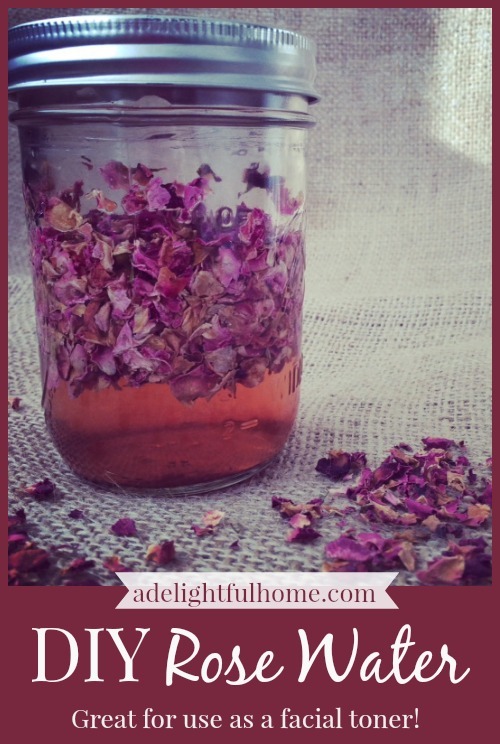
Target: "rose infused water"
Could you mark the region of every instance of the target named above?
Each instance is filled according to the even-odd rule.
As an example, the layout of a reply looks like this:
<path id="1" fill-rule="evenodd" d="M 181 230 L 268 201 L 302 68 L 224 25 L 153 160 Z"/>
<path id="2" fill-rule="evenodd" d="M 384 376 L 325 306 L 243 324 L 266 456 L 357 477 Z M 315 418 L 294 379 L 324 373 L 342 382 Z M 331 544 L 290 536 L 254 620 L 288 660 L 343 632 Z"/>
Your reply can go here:
<path id="1" fill-rule="evenodd" d="M 201 492 L 239 481 L 267 465 L 283 448 L 297 415 L 301 369 L 301 334 L 304 274 L 305 129 L 311 124 L 306 105 L 315 98 L 307 82 L 313 60 L 310 44 L 297 35 L 242 24 L 204 25 L 192 19 L 98 16 L 40 22 L 12 30 L 10 91 L 20 105 L 13 118 L 19 126 L 26 207 L 30 238 L 45 416 L 50 433 L 61 455 L 78 474 L 93 481 L 123 486 L 164 487 L 174 492 Z M 240 60 L 240 74 L 234 78 L 221 60 L 204 60 L 213 66 L 212 76 L 193 75 L 191 63 L 184 68 L 178 50 L 185 43 L 187 49 L 223 46 Z M 112 36 L 119 43 L 137 35 L 136 44 L 128 48 L 114 73 L 101 48 Z M 53 55 L 53 69 L 45 66 L 43 83 L 27 50 L 34 38 Z M 78 58 L 75 35 L 107 66 L 108 76 L 84 54 L 81 64 L 68 69 L 68 56 Z"/>
<path id="2" fill-rule="evenodd" d="M 47 419 L 51 433 L 61 453 L 74 470 L 87 478 L 127 485 L 155 486 L 159 483 L 178 485 L 209 482 L 214 479 L 234 479 L 237 474 L 258 469 L 274 457 L 282 448 L 288 436 L 295 417 L 298 403 L 298 389 L 289 392 L 298 374 L 298 365 L 287 365 L 282 372 L 268 375 L 257 388 L 239 388 L 236 396 L 227 391 L 219 391 L 208 403 L 200 398 L 187 408 L 174 397 L 168 385 L 163 384 L 162 388 L 149 384 L 136 388 L 125 386 L 119 391 L 111 387 L 103 393 L 85 392 L 68 407 L 66 398 L 67 392 L 64 384 L 57 389 L 47 406 Z"/>

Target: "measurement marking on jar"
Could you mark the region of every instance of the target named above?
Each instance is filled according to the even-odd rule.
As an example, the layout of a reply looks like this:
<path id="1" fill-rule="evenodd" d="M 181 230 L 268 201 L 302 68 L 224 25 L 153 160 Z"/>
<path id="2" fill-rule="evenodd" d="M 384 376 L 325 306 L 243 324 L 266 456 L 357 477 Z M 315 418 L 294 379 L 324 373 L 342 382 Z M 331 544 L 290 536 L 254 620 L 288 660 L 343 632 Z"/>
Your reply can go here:
<path id="1" fill-rule="evenodd" d="M 224 422 L 223 427 L 222 439 L 227 440 L 231 438 L 235 430 L 236 426 L 235 422 L 231 420 L 228 420 Z"/>
<path id="2" fill-rule="evenodd" d="M 257 427 L 259 423 L 258 419 L 253 419 L 248 421 L 240 423 L 240 429 L 242 430 L 246 430 L 251 429 Z"/>
<path id="3" fill-rule="evenodd" d="M 288 373 L 288 393 L 292 395 L 299 386 L 301 381 L 302 366 L 301 362 L 295 365 L 292 370 Z"/>

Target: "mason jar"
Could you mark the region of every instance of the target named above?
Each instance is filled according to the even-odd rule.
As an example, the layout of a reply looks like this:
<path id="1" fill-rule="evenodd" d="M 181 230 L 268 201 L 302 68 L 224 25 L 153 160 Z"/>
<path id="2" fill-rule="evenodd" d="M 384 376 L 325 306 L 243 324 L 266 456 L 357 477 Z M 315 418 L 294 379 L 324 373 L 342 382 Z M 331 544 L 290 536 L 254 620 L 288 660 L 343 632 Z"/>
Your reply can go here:
<path id="1" fill-rule="evenodd" d="M 301 370 L 301 333 L 304 284 L 305 135 L 313 121 L 307 106 L 318 98 L 314 90 L 314 44 L 298 34 L 260 26 L 187 17 L 99 15 L 45 20 L 16 26 L 9 33 L 9 95 L 19 106 L 11 118 L 19 128 L 24 190 L 34 288 L 44 411 L 48 429 L 61 455 L 76 473 L 94 482 L 134 487 L 163 487 L 175 492 L 201 492 L 238 482 L 266 466 L 283 449 L 298 411 Z"/>

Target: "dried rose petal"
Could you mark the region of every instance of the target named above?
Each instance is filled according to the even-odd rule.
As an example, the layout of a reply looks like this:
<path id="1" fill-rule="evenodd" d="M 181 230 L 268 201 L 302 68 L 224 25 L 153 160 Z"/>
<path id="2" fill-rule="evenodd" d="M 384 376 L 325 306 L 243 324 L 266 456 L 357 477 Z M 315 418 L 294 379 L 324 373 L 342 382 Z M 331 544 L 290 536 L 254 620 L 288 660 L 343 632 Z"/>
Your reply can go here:
<path id="1" fill-rule="evenodd" d="M 389 523 L 406 525 L 415 524 L 417 521 L 417 516 L 412 513 L 401 513 L 388 506 L 371 501 L 368 506 L 367 509 L 370 513 L 374 515 L 383 522 Z"/>
<path id="2" fill-rule="evenodd" d="M 417 577 L 422 584 L 455 584 L 459 583 L 464 573 L 465 567 L 465 559 L 463 555 L 454 556 L 439 558 L 431 563 L 427 569 L 422 571 L 417 572 Z"/>
<path id="3" fill-rule="evenodd" d="M 79 509 L 74 509 L 68 513 L 68 516 L 73 519 L 84 519 L 85 515 L 84 516 L 84 512 Z"/>
<path id="4" fill-rule="evenodd" d="M 401 562 L 406 569 L 413 572 L 416 566 L 416 559 L 414 551 L 411 542 L 402 540 L 401 543 L 400 548 L 398 552 L 398 556 Z"/>
<path id="5" fill-rule="evenodd" d="M 125 566 L 117 555 L 113 555 L 103 560 L 103 567 L 113 572 L 128 572 L 132 570 Z"/>
<path id="6" fill-rule="evenodd" d="M 425 525 L 431 532 L 435 532 L 442 524 L 440 520 L 433 514 L 432 514 L 422 521 L 422 525 Z"/>
<path id="7" fill-rule="evenodd" d="M 477 475 L 471 467 L 468 471 L 467 478 L 468 482 L 471 486 L 476 484 L 478 479 Z"/>
<path id="8" fill-rule="evenodd" d="M 97 202 L 97 208 L 106 212 L 110 213 L 115 211 L 118 207 L 117 203 L 110 199 L 105 196 L 101 190 L 94 189 L 85 196 L 90 197 L 94 197 Z"/>
<path id="9" fill-rule="evenodd" d="M 414 500 L 407 497 L 404 503 L 406 508 L 412 513 L 416 515 L 423 520 L 424 519 L 434 514 L 436 510 L 425 501 Z"/>
<path id="10" fill-rule="evenodd" d="M 61 574 L 64 575 L 71 573 L 81 572 L 86 570 L 95 566 L 95 561 L 90 559 L 82 558 L 74 558 L 68 566 L 61 571 Z"/>
<path id="11" fill-rule="evenodd" d="M 474 553 L 467 559 L 463 579 L 463 583 L 468 585 L 489 584 L 491 583 L 492 571 L 492 556 L 482 552 L 477 552 L 479 553 Z"/>
<path id="12" fill-rule="evenodd" d="M 27 535 L 26 531 L 20 530 L 18 532 L 14 532 L 14 528 L 9 527 L 8 542 L 11 543 L 16 543 L 20 541 L 27 542 Z"/>
<path id="13" fill-rule="evenodd" d="M 55 484 L 48 478 L 46 478 L 41 481 L 26 487 L 24 490 L 25 493 L 30 495 L 40 501 L 48 500 L 52 499 L 55 493 Z"/>
<path id="14" fill-rule="evenodd" d="M 20 508 L 12 515 L 8 515 L 8 526 L 9 530 L 13 529 L 17 529 L 25 525 L 26 521 L 26 514 L 24 509 Z"/>
<path id="15" fill-rule="evenodd" d="M 139 163 L 136 167 L 131 169 L 131 173 L 133 180 L 137 182 L 140 186 L 146 186 L 153 176 L 153 171 L 143 164 Z"/>
<path id="16" fill-rule="evenodd" d="M 489 505 L 485 504 L 473 504 L 468 507 L 467 512 L 467 518 L 466 524 L 470 526 L 476 526 L 482 524 L 490 517 L 491 513 L 491 509 Z"/>
<path id="17" fill-rule="evenodd" d="M 487 543 L 481 536 L 480 538 L 464 539 L 460 540 L 459 544 L 450 544 L 450 552 L 456 555 L 462 555 L 465 559 L 465 568 L 462 583 L 468 585 L 487 584 L 491 583 L 492 569 L 492 562 L 491 555 L 486 553 Z"/>
<path id="18" fill-rule="evenodd" d="M 408 444 L 403 442 L 396 445 L 396 448 L 399 450 L 404 450 L 408 452 L 412 452 L 413 450 L 413 448 Z"/>
<path id="19" fill-rule="evenodd" d="M 447 482 L 450 487 L 454 490 L 458 491 L 459 493 L 463 493 L 465 489 L 465 479 L 464 475 L 460 474 L 454 472 L 449 470 L 447 473 Z"/>
<path id="20" fill-rule="evenodd" d="M 107 185 L 114 189 L 127 189 L 130 184 L 130 173 L 128 168 L 122 163 L 118 161 L 111 160 L 103 167 L 99 169 Z"/>
<path id="21" fill-rule="evenodd" d="M 294 529 L 308 527 L 311 523 L 310 519 L 307 515 L 300 513 L 296 513 L 290 520 L 290 524 Z"/>
<path id="22" fill-rule="evenodd" d="M 190 526 L 192 527 L 191 528 L 194 532 L 196 536 L 201 537 L 212 532 L 213 531 L 206 527 L 201 527 L 200 525 L 194 524 Z"/>
<path id="23" fill-rule="evenodd" d="M 65 202 L 55 198 L 54 197 L 45 213 L 45 218 L 51 227 L 61 232 L 65 232 L 74 230 L 82 224 L 83 219 L 80 213 Z"/>
<path id="24" fill-rule="evenodd" d="M 326 545 L 325 551 L 326 557 L 330 559 L 336 559 L 350 561 L 365 561 L 373 555 L 374 549 L 358 543 L 356 540 L 348 536 L 342 536 Z"/>
<path id="25" fill-rule="evenodd" d="M 366 454 L 363 452 L 348 453 L 341 450 L 333 450 L 328 453 L 328 457 L 320 459 L 316 466 L 316 470 L 334 480 L 344 479 L 347 475 L 356 473 L 366 466 Z"/>
<path id="26" fill-rule="evenodd" d="M 9 556 L 9 568 L 21 573 L 39 572 L 49 567 L 50 563 L 50 557 L 47 551 L 32 546 L 25 549 L 21 549 L 17 551 Z"/>
<path id="27" fill-rule="evenodd" d="M 458 445 L 452 440 L 444 438 L 434 437 L 427 437 L 422 439 L 423 444 L 426 449 L 442 449 L 447 450 Z"/>
<path id="28" fill-rule="evenodd" d="M 274 496 L 273 495 L 271 502 L 271 504 L 272 508 L 281 509 L 281 506 L 285 503 L 293 503 L 290 499 Z"/>
<path id="29" fill-rule="evenodd" d="M 487 548 L 487 544 L 484 538 L 482 537 L 463 539 L 459 541 L 458 545 L 460 548 L 465 547 L 471 547 L 477 551 L 483 551 Z"/>
<path id="30" fill-rule="evenodd" d="M 382 487 L 384 490 L 383 495 L 383 499 L 393 507 L 397 507 L 401 505 L 401 501 L 400 497 L 395 494 L 394 492 L 387 488 Z"/>
<path id="31" fill-rule="evenodd" d="M 211 510 L 206 513 L 203 517 L 204 524 L 208 527 L 216 527 L 221 521 L 224 517 L 225 513 L 219 510 Z"/>
<path id="32" fill-rule="evenodd" d="M 161 209 L 169 204 L 171 196 L 167 188 L 162 183 L 161 178 L 154 178 L 149 181 L 146 193 L 147 195 L 148 209 L 152 211 L 154 210 Z"/>
<path id="33" fill-rule="evenodd" d="M 281 504 L 280 511 L 283 516 L 291 518 L 295 515 L 302 514 L 310 518 L 321 518 L 323 514 L 323 507 L 322 509 L 323 499 L 312 499 L 310 502 L 295 504 L 291 501 L 285 501 Z"/>
<path id="34" fill-rule="evenodd" d="M 354 535 L 350 535 L 350 538 L 357 541 L 360 544 L 371 548 L 372 550 L 375 549 L 380 552 L 384 547 L 387 541 L 378 533 L 371 532 L 369 533 L 361 533 L 356 536 Z"/>
<path id="35" fill-rule="evenodd" d="M 137 536 L 137 532 L 136 525 L 134 520 L 129 518 L 121 518 L 111 527 L 111 531 L 115 534 L 119 536 L 123 536 L 128 537 Z"/>
<path id="36" fill-rule="evenodd" d="M 14 396 L 9 396 L 8 399 L 8 403 L 9 407 L 16 411 L 20 409 L 22 399 L 20 397 Z"/>
<path id="37" fill-rule="evenodd" d="M 200 537 L 209 534 L 213 533 L 224 517 L 225 513 L 219 510 L 209 510 L 202 518 L 203 522 L 203 526 L 193 524 L 192 528 L 196 535 Z"/>
<path id="38" fill-rule="evenodd" d="M 216 182 L 220 182 L 222 180 L 219 176 L 215 174 L 210 165 L 204 162 L 197 170 L 198 176 L 204 177 L 211 176 Z"/>
<path id="39" fill-rule="evenodd" d="M 490 481 L 486 481 L 486 484 L 482 493 L 480 499 L 482 502 L 491 506 L 492 502 L 492 484 Z"/>
<path id="40" fill-rule="evenodd" d="M 160 566 L 166 565 L 175 559 L 175 548 L 174 541 L 170 540 L 165 540 L 158 544 L 149 545 L 146 555 L 146 561 L 152 562 Z"/>
<path id="41" fill-rule="evenodd" d="M 287 534 L 286 538 L 287 542 L 298 542 L 307 543 L 311 542 L 315 540 L 321 536 L 316 530 L 308 526 L 303 527 L 298 527 L 292 530 Z"/>

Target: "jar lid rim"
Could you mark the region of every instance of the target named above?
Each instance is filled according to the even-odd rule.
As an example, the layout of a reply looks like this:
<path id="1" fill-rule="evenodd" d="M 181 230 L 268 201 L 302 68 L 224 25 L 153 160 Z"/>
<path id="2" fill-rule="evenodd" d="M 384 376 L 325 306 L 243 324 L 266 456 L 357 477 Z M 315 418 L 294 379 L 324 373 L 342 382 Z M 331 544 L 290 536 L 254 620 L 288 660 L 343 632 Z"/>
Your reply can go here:
<path id="1" fill-rule="evenodd" d="M 56 80 L 59 85 L 103 84 L 113 77 L 117 83 L 134 84 L 134 73 L 141 73 L 141 81 L 150 70 L 154 85 L 196 86 L 197 72 L 203 72 L 205 81 L 211 75 L 210 88 L 225 87 L 231 70 L 231 79 L 241 78 L 241 88 L 298 94 L 314 103 L 319 97 L 314 88 L 316 46 L 313 40 L 297 32 L 275 27 L 232 20 L 211 19 L 203 16 L 143 14 L 93 14 L 48 18 L 19 24 L 9 29 L 9 92 L 54 85 Z"/>
<path id="2" fill-rule="evenodd" d="M 278 27 L 229 19 L 217 19 L 201 16 L 176 15 L 126 14 L 104 14 L 96 14 L 54 17 L 29 21 L 13 26 L 9 29 L 9 37 L 19 37 L 14 41 L 34 41 L 35 37 L 30 32 L 38 31 L 42 41 L 67 40 L 69 30 L 73 36 L 92 43 L 94 38 L 132 31 L 156 33 L 161 36 L 168 35 L 178 38 L 186 38 L 192 35 L 195 41 L 197 36 L 219 43 L 225 38 L 229 44 L 243 30 L 261 32 L 260 39 L 258 33 L 252 38 L 248 37 L 245 41 L 278 45 L 282 44 L 315 49 L 315 42 L 301 33 Z M 93 36 L 83 36 L 90 31 Z M 240 36 L 238 43 L 243 41 Z"/>

